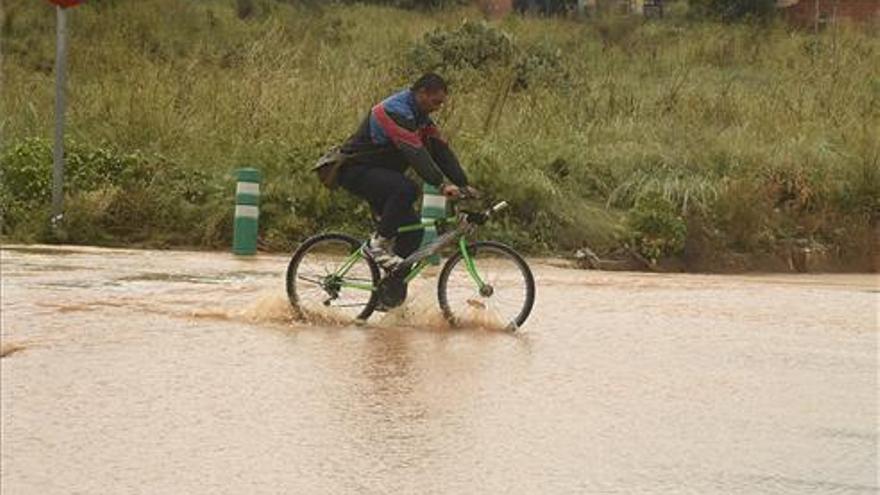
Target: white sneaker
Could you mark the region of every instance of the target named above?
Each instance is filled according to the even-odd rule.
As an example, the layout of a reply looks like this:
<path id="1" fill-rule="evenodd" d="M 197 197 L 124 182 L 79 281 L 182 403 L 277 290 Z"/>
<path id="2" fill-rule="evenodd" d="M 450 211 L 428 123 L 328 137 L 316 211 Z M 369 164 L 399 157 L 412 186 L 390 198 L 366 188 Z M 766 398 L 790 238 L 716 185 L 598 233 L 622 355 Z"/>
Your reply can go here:
<path id="1" fill-rule="evenodd" d="M 376 232 L 364 246 L 363 253 L 377 263 L 381 267 L 387 271 L 392 271 L 405 260 L 393 253 L 393 239 L 389 239 L 382 237 Z"/>

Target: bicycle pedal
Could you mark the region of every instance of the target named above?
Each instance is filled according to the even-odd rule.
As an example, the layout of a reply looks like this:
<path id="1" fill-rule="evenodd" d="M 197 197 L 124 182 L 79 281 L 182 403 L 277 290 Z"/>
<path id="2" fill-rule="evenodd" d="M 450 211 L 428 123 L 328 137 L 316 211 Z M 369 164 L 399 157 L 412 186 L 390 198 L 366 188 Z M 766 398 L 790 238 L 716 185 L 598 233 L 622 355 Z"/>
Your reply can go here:
<path id="1" fill-rule="evenodd" d="M 386 312 L 401 305 L 406 300 L 407 294 L 407 285 L 404 280 L 396 277 L 386 277 L 379 283 L 377 288 L 379 292 L 379 303 L 376 311 L 380 311 L 380 307 Z"/>

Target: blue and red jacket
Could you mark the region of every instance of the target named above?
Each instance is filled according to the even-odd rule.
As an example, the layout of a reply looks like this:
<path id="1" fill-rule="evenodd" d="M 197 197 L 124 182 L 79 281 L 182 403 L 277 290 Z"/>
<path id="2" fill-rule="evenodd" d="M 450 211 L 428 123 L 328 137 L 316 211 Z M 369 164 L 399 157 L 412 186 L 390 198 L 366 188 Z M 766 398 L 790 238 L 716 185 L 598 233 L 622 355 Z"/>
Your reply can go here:
<path id="1" fill-rule="evenodd" d="M 347 157 L 346 164 L 385 167 L 403 172 L 411 166 L 425 182 L 438 187 L 444 180 L 444 175 L 453 183 L 462 187 L 468 185 L 467 178 L 454 154 L 430 117 L 422 112 L 416 104 L 415 97 L 411 90 L 403 90 L 389 97 L 373 107 L 356 132 L 343 145 L 341 150 Z"/>

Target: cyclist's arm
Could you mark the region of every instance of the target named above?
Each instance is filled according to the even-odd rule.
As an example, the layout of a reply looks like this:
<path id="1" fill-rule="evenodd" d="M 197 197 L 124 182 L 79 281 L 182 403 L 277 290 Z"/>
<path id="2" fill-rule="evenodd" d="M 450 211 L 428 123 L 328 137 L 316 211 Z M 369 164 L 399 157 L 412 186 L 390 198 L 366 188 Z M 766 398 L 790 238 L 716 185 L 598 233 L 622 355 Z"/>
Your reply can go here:
<path id="1" fill-rule="evenodd" d="M 460 187 L 468 187 L 468 180 L 455 154 L 452 150 L 435 125 L 432 123 L 423 129 L 424 140 L 430 153 L 441 170 L 454 184 Z"/>
<path id="2" fill-rule="evenodd" d="M 444 180 L 444 177 L 428 151 L 425 148 L 419 135 L 416 131 L 417 127 L 412 120 L 394 113 L 386 111 L 383 105 L 379 104 L 372 109 L 372 116 L 380 128 L 391 141 L 402 153 L 408 162 L 426 183 L 439 187 Z"/>

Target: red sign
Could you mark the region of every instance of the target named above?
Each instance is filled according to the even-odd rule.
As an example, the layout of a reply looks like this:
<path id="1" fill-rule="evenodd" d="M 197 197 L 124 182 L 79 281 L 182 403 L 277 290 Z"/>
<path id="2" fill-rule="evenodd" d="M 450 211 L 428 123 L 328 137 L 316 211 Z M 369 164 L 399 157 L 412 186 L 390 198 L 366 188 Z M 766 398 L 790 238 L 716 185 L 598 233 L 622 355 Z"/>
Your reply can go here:
<path id="1" fill-rule="evenodd" d="M 80 5 L 85 0 L 49 0 L 50 2 L 63 8 L 74 7 Z"/>

